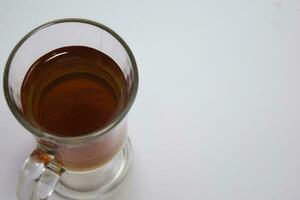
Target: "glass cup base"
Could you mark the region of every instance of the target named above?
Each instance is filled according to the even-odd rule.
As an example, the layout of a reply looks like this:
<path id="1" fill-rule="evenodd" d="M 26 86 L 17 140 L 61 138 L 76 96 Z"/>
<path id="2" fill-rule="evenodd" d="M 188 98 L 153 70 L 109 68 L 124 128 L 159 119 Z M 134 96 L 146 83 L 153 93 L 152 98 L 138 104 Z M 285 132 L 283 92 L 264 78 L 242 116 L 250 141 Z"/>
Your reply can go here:
<path id="1" fill-rule="evenodd" d="M 53 194 L 49 200 L 63 200 L 67 199 L 78 200 L 104 199 L 121 183 L 127 173 L 129 167 L 132 159 L 132 150 L 131 143 L 129 138 L 127 138 L 121 151 L 111 161 L 104 165 L 99 168 L 88 171 L 82 172 L 66 171 L 57 185 Z"/>

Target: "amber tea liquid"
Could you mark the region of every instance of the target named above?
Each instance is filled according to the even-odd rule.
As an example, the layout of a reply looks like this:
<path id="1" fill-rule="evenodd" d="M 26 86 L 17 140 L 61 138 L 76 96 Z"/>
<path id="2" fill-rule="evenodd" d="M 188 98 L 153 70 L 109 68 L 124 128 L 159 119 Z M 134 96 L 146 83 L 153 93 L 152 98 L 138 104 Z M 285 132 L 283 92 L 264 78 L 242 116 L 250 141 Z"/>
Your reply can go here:
<path id="1" fill-rule="evenodd" d="M 35 127 L 57 136 L 66 137 L 82 136 L 98 130 L 104 127 L 112 121 L 119 113 L 126 102 L 126 83 L 122 72 L 117 64 L 107 55 L 97 50 L 88 47 L 78 46 L 70 46 L 57 49 L 48 53 L 37 60 L 28 71 L 24 79 L 21 90 L 21 99 L 24 115 Z M 112 138 L 108 137 L 104 140 L 93 142 L 93 145 L 77 148 L 69 148 L 59 149 L 56 156 L 59 162 L 68 167 L 76 169 L 91 168 L 104 163 L 110 159 L 120 149 L 126 134 L 116 133 L 120 136 Z"/>
<path id="2" fill-rule="evenodd" d="M 56 135 L 67 137 L 83 135 L 101 128 L 111 121 L 125 102 L 125 81 L 122 72 L 118 66 L 110 57 L 99 51 L 91 48 L 79 46 L 73 46 L 71 47 L 65 47 L 57 49 L 43 56 L 36 61 L 29 70 L 23 82 L 21 93 L 21 97 L 24 114 L 32 123 L 41 128 Z"/>

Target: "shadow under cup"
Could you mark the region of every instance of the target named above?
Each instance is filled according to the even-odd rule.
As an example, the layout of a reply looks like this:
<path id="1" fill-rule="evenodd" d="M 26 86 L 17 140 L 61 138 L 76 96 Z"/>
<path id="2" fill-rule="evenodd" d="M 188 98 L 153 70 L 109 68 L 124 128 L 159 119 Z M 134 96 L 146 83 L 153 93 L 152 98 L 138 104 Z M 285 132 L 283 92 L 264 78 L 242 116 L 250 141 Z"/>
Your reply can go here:
<path id="1" fill-rule="evenodd" d="M 125 145 L 127 136 L 127 122 L 126 117 L 136 96 L 138 84 L 138 75 L 136 63 L 133 55 L 126 43 L 114 32 L 105 26 L 98 23 L 87 20 L 79 19 L 64 19 L 47 23 L 35 29 L 25 36 L 16 46 L 13 50 L 7 62 L 4 74 L 4 91 L 7 102 L 12 112 L 17 119 L 29 132 L 33 134 L 38 143 L 37 148 L 32 154 L 32 158 L 42 162 L 46 165 L 50 161 L 57 164 L 68 171 L 74 171 L 83 172 L 98 168 L 104 165 L 115 158 Z M 98 50 L 107 55 L 117 63 L 123 74 L 126 82 L 127 99 L 126 103 L 112 121 L 103 128 L 82 136 L 68 137 L 63 137 L 52 134 L 33 126 L 24 116 L 21 101 L 21 90 L 22 84 L 27 72 L 34 62 L 47 53 L 53 50 L 68 46 L 83 46 L 92 48 Z"/>

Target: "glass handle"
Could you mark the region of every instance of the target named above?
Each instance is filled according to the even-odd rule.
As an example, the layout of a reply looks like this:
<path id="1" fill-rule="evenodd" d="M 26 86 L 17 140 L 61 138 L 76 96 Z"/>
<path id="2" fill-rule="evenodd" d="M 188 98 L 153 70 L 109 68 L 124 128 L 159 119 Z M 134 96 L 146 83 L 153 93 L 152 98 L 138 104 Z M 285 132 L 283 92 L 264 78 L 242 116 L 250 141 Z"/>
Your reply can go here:
<path id="1" fill-rule="evenodd" d="M 53 156 L 47 154 L 40 150 L 35 150 L 31 155 L 25 162 L 22 168 L 17 189 L 17 196 L 18 200 L 45 200 L 49 198 L 53 192 L 56 185 L 60 177 L 64 171 L 64 169 L 52 162 Z"/>

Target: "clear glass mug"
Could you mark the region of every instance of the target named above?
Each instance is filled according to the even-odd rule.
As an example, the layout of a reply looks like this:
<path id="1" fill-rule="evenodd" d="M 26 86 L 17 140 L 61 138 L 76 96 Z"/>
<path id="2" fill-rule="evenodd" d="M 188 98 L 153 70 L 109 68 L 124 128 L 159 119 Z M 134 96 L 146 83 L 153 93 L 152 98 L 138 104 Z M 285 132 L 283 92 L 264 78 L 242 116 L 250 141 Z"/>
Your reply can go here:
<path id="1" fill-rule="evenodd" d="M 53 192 L 63 198 L 76 199 L 93 199 L 105 196 L 119 184 L 126 173 L 131 160 L 131 145 L 127 135 L 127 123 L 126 116 L 134 101 L 137 92 L 138 84 L 138 75 L 137 66 L 133 54 L 122 38 L 109 28 L 101 24 L 89 20 L 79 19 L 62 19 L 46 23 L 38 27 L 23 37 L 13 50 L 8 59 L 4 73 L 4 93 L 9 107 L 16 118 L 35 138 L 37 142 L 37 147 L 25 162 L 21 171 L 17 191 L 17 196 L 19 200 L 30 200 L 49 199 Z M 126 81 L 127 95 L 127 102 L 116 117 L 104 128 L 83 136 L 69 137 L 62 137 L 51 134 L 41 130 L 35 127 L 24 118 L 20 97 L 20 93 L 22 82 L 28 70 L 35 61 L 46 53 L 64 46 L 84 46 L 96 49 L 104 53 L 113 59 L 121 69 L 124 75 Z"/>

